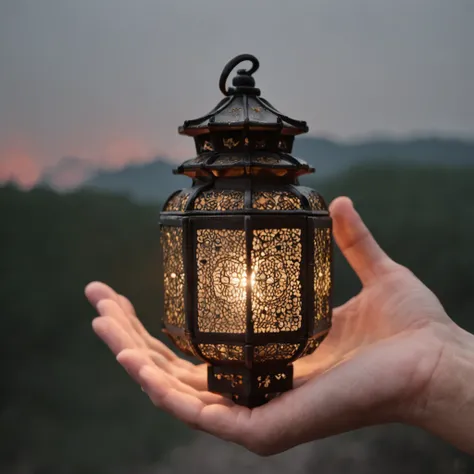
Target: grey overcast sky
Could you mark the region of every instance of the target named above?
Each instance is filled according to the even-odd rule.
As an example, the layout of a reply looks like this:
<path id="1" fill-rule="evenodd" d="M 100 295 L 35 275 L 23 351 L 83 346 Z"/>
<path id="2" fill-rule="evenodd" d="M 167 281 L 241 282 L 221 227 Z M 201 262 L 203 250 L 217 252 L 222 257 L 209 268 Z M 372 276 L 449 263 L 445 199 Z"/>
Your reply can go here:
<path id="1" fill-rule="evenodd" d="M 221 97 L 216 84 L 223 65 L 233 56 L 246 51 L 258 56 L 262 65 L 255 78 L 266 99 L 288 115 L 308 121 L 312 133 L 345 138 L 362 137 L 373 134 L 404 135 L 413 133 L 474 136 L 474 0 L 212 0 L 0 0 L 0 178 L 14 174 L 26 183 L 34 180 L 45 166 L 54 165 L 62 156 L 76 156 L 108 166 L 118 166 L 161 154 L 176 159 L 192 154 L 191 139 L 177 136 L 176 128 L 184 119 L 193 118 L 209 110 Z"/>

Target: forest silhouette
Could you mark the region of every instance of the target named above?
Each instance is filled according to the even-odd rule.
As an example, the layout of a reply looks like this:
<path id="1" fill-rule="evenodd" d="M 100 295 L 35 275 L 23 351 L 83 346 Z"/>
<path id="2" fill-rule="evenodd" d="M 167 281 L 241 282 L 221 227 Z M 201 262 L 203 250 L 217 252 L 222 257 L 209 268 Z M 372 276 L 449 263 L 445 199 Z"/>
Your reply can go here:
<path id="1" fill-rule="evenodd" d="M 36 188 L 26 192 L 9 183 L 0 189 L 1 226 L 0 235 L 2 285 L 0 291 L 1 324 L 0 337 L 2 378 L 0 428 L 0 473 L 79 474 L 137 473 L 155 463 L 165 462 L 170 451 L 193 441 L 196 434 L 179 422 L 154 408 L 92 332 L 91 321 L 95 314 L 83 296 L 83 287 L 91 280 L 102 280 L 130 298 L 144 324 L 154 336 L 167 340 L 161 333 L 162 285 L 158 219 L 160 205 L 132 203 L 127 197 L 89 190 L 60 194 L 47 188 Z M 474 332 L 474 195 L 473 191 L 474 169 L 406 166 L 388 162 L 381 165 L 359 166 L 322 182 L 314 178 L 312 185 L 329 200 L 339 195 L 349 196 L 383 248 L 396 260 L 410 268 L 440 299 L 449 315 L 465 329 Z M 407 446 L 420 446 L 411 459 L 412 472 L 458 472 L 436 470 L 432 456 L 454 463 L 461 459 L 464 472 L 474 472 L 474 462 L 440 441 L 429 437 L 429 442 L 416 444 L 420 431 L 401 430 L 396 458 L 402 470 L 405 461 L 404 450 Z M 335 301 L 338 305 L 354 295 L 361 286 L 337 251 L 335 273 Z M 364 449 L 383 451 L 386 447 L 365 431 L 353 435 L 368 438 Z M 344 450 L 345 440 L 342 436 L 339 449 Z M 367 467 L 359 472 L 373 472 Z"/>

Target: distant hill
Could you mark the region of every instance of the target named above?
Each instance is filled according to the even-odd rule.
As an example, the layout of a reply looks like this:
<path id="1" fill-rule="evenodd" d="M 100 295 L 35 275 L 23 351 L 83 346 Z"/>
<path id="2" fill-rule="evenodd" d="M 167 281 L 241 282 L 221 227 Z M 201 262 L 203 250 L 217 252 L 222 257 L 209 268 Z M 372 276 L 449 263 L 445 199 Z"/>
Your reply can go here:
<path id="1" fill-rule="evenodd" d="M 173 176 L 172 171 L 176 166 L 169 163 L 158 158 L 153 162 L 142 164 L 136 164 L 128 166 L 120 170 L 110 171 L 101 171 L 91 178 L 83 183 L 85 187 L 98 189 L 127 195 L 133 199 L 140 202 L 151 202 L 162 201 L 174 191 L 191 185 L 191 179 L 184 176 Z"/>
<path id="2" fill-rule="evenodd" d="M 455 139 L 423 138 L 400 140 L 390 139 L 353 142 L 340 142 L 327 139 L 325 138 L 299 138 L 295 141 L 294 154 L 304 159 L 316 168 L 317 177 L 325 179 L 360 164 L 375 161 L 379 163 L 397 161 L 410 165 L 443 166 L 449 167 L 474 166 L 474 141 L 464 141 Z M 85 181 L 83 185 L 113 192 L 126 194 L 138 201 L 147 202 L 163 201 L 173 190 L 189 186 L 190 180 L 185 177 L 171 175 L 174 166 L 158 158 L 155 162 L 138 165 L 132 165 L 118 171 L 102 171 Z M 301 181 L 307 183 L 315 180 L 311 177 L 303 177 Z"/>
<path id="3" fill-rule="evenodd" d="M 67 156 L 62 158 L 58 163 L 45 169 L 39 181 L 40 184 L 45 184 L 57 190 L 62 190 L 73 189 L 80 185 L 98 172 L 98 167 L 89 161 L 75 156 Z"/>
<path id="4" fill-rule="evenodd" d="M 474 140 L 470 141 L 465 140 L 438 138 L 417 138 L 404 140 L 388 139 L 377 139 L 355 142 L 341 142 L 318 138 L 306 138 L 295 141 L 294 154 L 306 160 L 316 168 L 316 172 L 325 176 L 344 170 L 364 162 L 372 160 L 397 161 L 415 165 L 467 166 L 474 166 Z"/>

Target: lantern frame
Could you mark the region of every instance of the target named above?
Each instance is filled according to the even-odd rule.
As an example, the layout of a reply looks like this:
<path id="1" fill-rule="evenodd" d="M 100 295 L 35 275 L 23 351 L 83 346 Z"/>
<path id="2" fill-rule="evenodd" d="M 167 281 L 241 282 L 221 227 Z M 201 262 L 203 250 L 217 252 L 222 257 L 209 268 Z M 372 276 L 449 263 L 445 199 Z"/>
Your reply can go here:
<path id="1" fill-rule="evenodd" d="M 333 261 L 332 254 L 332 222 L 326 204 L 319 194 L 298 184 L 298 175 L 314 171 L 305 162 L 290 155 L 294 135 L 307 131 L 306 123 L 294 120 L 282 115 L 265 100 L 258 98 L 270 113 L 278 117 L 266 131 L 263 123 L 257 123 L 259 130 L 251 129 L 249 121 L 218 126 L 212 130 L 213 118 L 231 104 L 232 98 L 223 101 L 207 115 L 193 121 L 186 121 L 179 131 L 195 138 L 198 157 L 184 163 L 175 171 L 193 177 L 193 187 L 187 190 L 178 191 L 170 196 L 160 216 L 162 237 L 168 228 L 180 228 L 182 233 L 181 251 L 184 278 L 182 289 L 184 300 L 184 324 L 178 327 L 164 320 L 164 330 L 178 347 L 210 364 L 208 370 L 208 387 L 210 391 L 232 395 L 233 401 L 251 407 L 261 405 L 280 393 L 292 388 L 293 371 L 292 364 L 298 358 L 313 351 L 326 336 L 331 326 Z M 198 286 L 200 282 L 198 271 L 198 234 L 200 229 L 243 231 L 245 246 L 245 331 L 234 332 L 204 331 L 199 328 Z M 252 255 L 256 230 L 277 230 L 277 235 L 285 229 L 299 230 L 301 248 L 298 274 L 301 303 L 299 327 L 295 330 L 254 332 L 254 321 L 252 273 L 255 267 Z M 259 67 L 254 56 L 243 55 L 236 58 L 227 65 L 220 80 L 221 90 L 242 100 L 255 99 L 261 92 L 255 88 L 251 72 Z M 319 229 L 327 229 L 324 252 L 329 279 L 329 290 L 325 293 L 326 316 L 319 320 L 315 315 L 317 297 L 315 267 L 315 237 Z M 226 192 L 242 193 L 242 207 L 224 210 L 196 209 L 195 203 L 212 190 L 218 196 Z M 301 205 L 295 209 L 255 209 L 253 196 L 257 193 L 268 195 L 277 194 L 294 197 Z M 257 348 L 269 345 L 277 347 L 292 345 L 298 347 L 287 358 L 270 357 L 266 360 L 259 359 Z M 239 347 L 239 357 L 226 357 L 227 352 L 223 351 L 221 360 L 210 357 L 202 349 L 203 345 Z M 233 90 L 224 90 L 227 76 L 236 64 L 246 59 L 252 60 L 253 66 L 250 71 L 239 70 L 234 82 L 238 87 Z M 265 150 L 257 150 L 258 137 L 267 138 Z M 311 200 L 313 195 L 320 200 L 316 210 Z M 290 124 L 293 130 L 288 129 L 285 137 L 283 122 Z M 216 297 L 211 284 L 210 298 Z M 230 143 L 235 150 L 225 150 Z M 266 164 L 262 157 L 270 157 Z M 280 150 L 283 142 L 286 151 Z"/>

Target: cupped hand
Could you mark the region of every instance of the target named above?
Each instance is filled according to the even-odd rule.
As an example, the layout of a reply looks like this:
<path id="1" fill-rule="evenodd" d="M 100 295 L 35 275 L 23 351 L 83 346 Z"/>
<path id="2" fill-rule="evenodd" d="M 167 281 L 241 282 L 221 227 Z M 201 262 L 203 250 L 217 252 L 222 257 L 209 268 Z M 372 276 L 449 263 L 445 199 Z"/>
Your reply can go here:
<path id="1" fill-rule="evenodd" d="M 257 453 L 264 455 L 275 454 L 299 444 L 368 425 L 394 421 L 409 421 L 423 407 L 442 357 L 446 335 L 454 325 L 435 296 L 409 270 L 390 259 L 378 245 L 347 198 L 338 198 L 331 204 L 335 239 L 344 256 L 360 278 L 363 288 L 359 294 L 334 311 L 332 328 L 328 336 L 315 353 L 295 363 L 295 388 L 263 406 L 252 409 L 236 405 L 226 398 L 206 390 L 206 365 L 195 365 L 178 357 L 162 343 L 150 335 L 139 321 L 130 302 L 103 283 L 94 282 L 87 286 L 85 294 L 100 314 L 93 322 L 94 331 L 110 348 L 119 362 L 148 395 L 153 403 L 193 427 L 240 444 Z"/>

